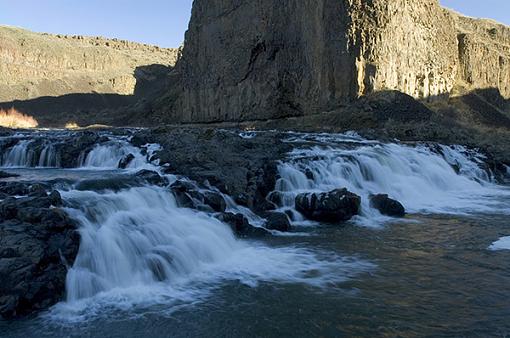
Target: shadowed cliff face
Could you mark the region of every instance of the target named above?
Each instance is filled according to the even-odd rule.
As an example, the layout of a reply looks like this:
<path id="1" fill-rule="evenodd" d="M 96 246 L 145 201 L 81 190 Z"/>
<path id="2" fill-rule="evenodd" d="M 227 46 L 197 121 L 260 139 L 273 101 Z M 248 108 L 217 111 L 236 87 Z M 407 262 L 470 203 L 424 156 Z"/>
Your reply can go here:
<path id="1" fill-rule="evenodd" d="M 254 1 L 232 0 L 196 0 L 194 5 L 182 59 L 179 63 L 179 70 L 182 77 L 182 92 L 175 105 L 175 119 L 186 121 L 227 121 L 290 116 L 298 115 L 346 102 L 355 94 L 354 80 L 353 57 L 348 51 L 348 42 L 345 34 L 349 19 L 345 14 L 347 10 L 345 2 L 336 0 L 300 0 L 280 1 L 262 0 Z"/>

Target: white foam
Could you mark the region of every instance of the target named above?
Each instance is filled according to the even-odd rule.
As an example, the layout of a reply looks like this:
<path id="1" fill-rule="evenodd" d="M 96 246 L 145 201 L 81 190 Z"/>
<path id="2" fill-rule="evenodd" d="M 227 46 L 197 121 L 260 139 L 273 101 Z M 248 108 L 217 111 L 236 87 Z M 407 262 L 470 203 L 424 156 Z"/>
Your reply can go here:
<path id="1" fill-rule="evenodd" d="M 503 250 L 510 250 L 510 236 L 506 237 L 503 237 L 501 238 L 497 241 L 492 244 L 489 248 L 489 249 L 494 251 Z"/>
<path id="2" fill-rule="evenodd" d="M 470 153 L 463 147 L 441 147 L 444 157 L 423 146 L 409 146 L 397 144 L 385 144 L 377 143 L 367 144 L 362 142 L 357 145 L 342 146 L 339 139 L 338 145 L 316 146 L 292 151 L 289 155 L 289 160 L 279 166 L 280 179 L 277 183 L 276 190 L 282 192 L 284 196 L 283 208 L 294 208 L 294 201 L 297 194 L 305 192 L 325 192 L 344 187 L 362 197 L 362 218 L 357 219 L 364 225 L 377 225 L 391 219 L 383 216 L 369 206 L 369 194 L 385 193 L 402 203 L 410 213 L 443 213 L 462 214 L 478 212 L 495 212 L 510 213 L 509 201 L 510 189 L 497 185 L 491 181 L 491 177 L 480 167 L 483 160 L 482 155 Z M 305 174 L 308 169 L 313 175 L 313 179 L 309 179 Z M 457 166 L 458 174 L 451 166 Z"/>
<path id="3" fill-rule="evenodd" d="M 197 301 L 208 295 L 211 290 L 226 280 L 235 280 L 250 286 L 255 286 L 262 281 L 273 281 L 285 283 L 304 283 L 318 287 L 341 282 L 373 267 L 372 264 L 353 258 L 345 258 L 333 253 L 322 253 L 296 247 L 269 247 L 260 243 L 242 241 L 235 238 L 229 226 L 204 213 L 177 207 L 172 194 L 163 188 L 155 187 L 140 187 L 118 192 L 62 191 L 62 196 L 72 206 L 66 210 L 72 217 L 80 222 L 81 245 L 78 256 L 67 277 L 67 301 L 55 307 L 50 315 L 57 319 L 73 321 L 93 316 L 109 308 L 126 309 L 135 306 L 147 306 L 164 303 L 170 308 L 179 304 Z"/>

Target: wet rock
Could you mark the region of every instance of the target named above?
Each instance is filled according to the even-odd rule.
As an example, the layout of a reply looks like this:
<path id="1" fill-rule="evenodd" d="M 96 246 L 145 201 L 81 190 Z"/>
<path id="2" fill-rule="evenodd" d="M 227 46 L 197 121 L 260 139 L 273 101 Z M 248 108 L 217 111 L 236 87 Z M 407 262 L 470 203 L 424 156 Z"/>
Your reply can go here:
<path id="1" fill-rule="evenodd" d="M 126 169 L 129 165 L 135 158 L 135 156 L 134 155 L 130 153 L 131 154 L 126 155 L 120 159 L 119 163 L 118 164 L 118 168 L 121 169 Z"/>
<path id="2" fill-rule="evenodd" d="M 10 173 L 4 171 L 0 171 L 0 179 L 7 178 L 19 177 L 19 175 L 18 174 Z"/>
<path id="3" fill-rule="evenodd" d="M 254 139 L 246 139 L 239 137 L 239 131 L 197 128 L 183 128 L 164 127 L 146 131 L 139 132 L 136 143 L 144 143 L 150 131 L 151 143 L 159 143 L 163 148 L 155 155 L 168 173 L 185 176 L 196 182 L 205 186 L 209 185 L 216 188 L 223 193 L 233 197 L 236 202 L 257 212 L 271 210 L 275 208 L 274 204 L 267 203 L 266 197 L 274 189 L 278 174 L 277 165 L 286 155 L 292 146 L 286 142 L 282 142 L 282 135 L 275 133 L 260 134 Z"/>
<path id="4" fill-rule="evenodd" d="M 34 184 L 28 187 L 28 195 L 31 197 L 45 197 L 47 196 L 46 187 L 40 184 Z"/>
<path id="5" fill-rule="evenodd" d="M 62 201 L 61 195 L 58 191 L 54 190 L 48 196 L 52 205 L 57 207 L 62 206 L 63 202 Z"/>
<path id="6" fill-rule="evenodd" d="M 234 233 L 238 236 L 247 238 L 256 237 L 262 237 L 270 234 L 266 229 L 258 227 L 251 225 L 244 215 L 240 214 L 235 214 L 226 212 L 228 213 L 221 213 L 216 216 L 220 221 L 229 225 Z"/>
<path id="7" fill-rule="evenodd" d="M 372 195 L 368 198 L 370 198 L 370 206 L 378 210 L 381 214 L 392 217 L 404 217 L 406 213 L 403 205 L 399 201 L 389 198 L 387 194 L 379 194 L 377 195 Z"/>
<path id="8" fill-rule="evenodd" d="M 306 218 L 313 220 L 325 222 L 339 222 L 346 221 L 358 214 L 360 210 L 361 198 L 357 195 L 344 188 L 325 193 L 306 193 L 298 195 L 295 200 L 296 210 L 303 214 Z"/>
<path id="9" fill-rule="evenodd" d="M 4 318 L 10 318 L 22 316 L 37 311 L 46 309 L 61 300 L 64 296 L 67 271 L 67 266 L 73 264 L 78 251 L 79 243 L 79 237 L 75 222 L 71 220 L 63 210 L 53 207 L 61 203 L 60 196 L 57 192 L 52 192 L 48 197 L 37 196 L 18 198 L 10 197 L 0 203 L 0 316 Z"/>
<path id="10" fill-rule="evenodd" d="M 2 193 L 11 196 L 21 196 L 28 195 L 28 186 L 26 183 L 16 182 L 0 182 L 0 193 Z"/>
<path id="11" fill-rule="evenodd" d="M 116 192 L 121 190 L 130 188 L 134 186 L 138 186 L 146 181 L 141 178 L 139 179 L 128 176 L 122 177 L 114 177 L 102 179 L 91 179 L 80 181 L 75 187 L 76 190 L 85 191 L 89 190 L 92 191 L 104 191 L 108 190 Z"/>
<path id="12" fill-rule="evenodd" d="M 182 180 L 178 180 L 176 181 L 170 185 L 170 187 L 172 190 L 173 191 L 188 192 L 192 191 L 196 189 L 196 186 L 191 182 Z"/>
<path id="13" fill-rule="evenodd" d="M 193 200 L 190 195 L 186 192 L 184 192 L 176 190 L 172 190 L 172 192 L 175 198 L 178 207 L 185 208 L 195 208 L 196 206 L 195 202 Z"/>
<path id="14" fill-rule="evenodd" d="M 266 219 L 265 227 L 270 230 L 275 230 L 283 232 L 286 232 L 291 230 L 291 225 L 289 219 L 285 213 L 275 212 L 271 212 L 267 214 Z"/>
<path id="15" fill-rule="evenodd" d="M 277 206 L 282 206 L 283 204 L 283 195 L 281 192 L 277 191 L 273 191 L 268 195 L 267 199 L 271 202 Z"/>
<path id="16" fill-rule="evenodd" d="M 141 179 L 152 185 L 162 186 L 166 186 L 168 183 L 167 179 L 161 176 L 157 172 L 149 170 L 141 170 L 135 174 L 136 177 Z"/>
<path id="17" fill-rule="evenodd" d="M 204 202 L 205 204 L 210 206 L 214 211 L 219 212 L 224 212 L 226 209 L 226 204 L 225 200 L 222 195 L 216 192 L 210 191 L 204 193 Z"/>
<path id="18" fill-rule="evenodd" d="M 312 170 L 308 168 L 305 171 L 305 177 L 306 175 L 307 179 L 312 180 L 314 180 L 314 174 Z"/>

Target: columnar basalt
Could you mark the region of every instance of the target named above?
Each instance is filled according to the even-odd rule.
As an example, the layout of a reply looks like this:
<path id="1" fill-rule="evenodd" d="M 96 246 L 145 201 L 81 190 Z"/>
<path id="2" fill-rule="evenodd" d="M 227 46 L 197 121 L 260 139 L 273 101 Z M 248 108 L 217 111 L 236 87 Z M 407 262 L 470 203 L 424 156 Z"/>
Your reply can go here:
<path id="1" fill-rule="evenodd" d="M 182 58 L 177 67 L 179 80 L 157 104 L 159 115 L 171 121 L 203 122 L 256 120 L 307 115 L 330 110 L 350 103 L 363 95 L 386 90 L 397 90 L 419 99 L 447 96 L 457 89 L 497 88 L 506 98 L 510 93 L 510 69 L 509 28 L 489 21 L 466 18 L 440 6 L 438 0 L 322 0 L 318 1 L 298 0 L 283 1 L 195 0 Z"/>

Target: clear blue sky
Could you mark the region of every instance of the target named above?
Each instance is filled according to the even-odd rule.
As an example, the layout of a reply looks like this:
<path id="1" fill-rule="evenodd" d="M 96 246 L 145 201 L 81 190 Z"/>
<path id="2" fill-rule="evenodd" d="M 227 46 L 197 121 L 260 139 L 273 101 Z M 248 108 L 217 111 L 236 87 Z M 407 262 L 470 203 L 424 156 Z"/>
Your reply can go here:
<path id="1" fill-rule="evenodd" d="M 17 26 L 40 32 L 87 35 L 113 37 L 159 45 L 165 47 L 178 47 L 182 42 L 189 19 L 191 11 L 192 0 L 22 0 L 0 0 L 0 24 L 5 24 Z M 442 4 L 470 16 L 492 18 L 510 25 L 510 0 L 441 0 Z"/>
<path id="2" fill-rule="evenodd" d="M 177 47 L 183 42 L 191 12 L 192 0 L 0 0 L 0 24 L 17 26 L 40 32 L 86 35 L 112 37 L 153 44 L 165 47 Z"/>

